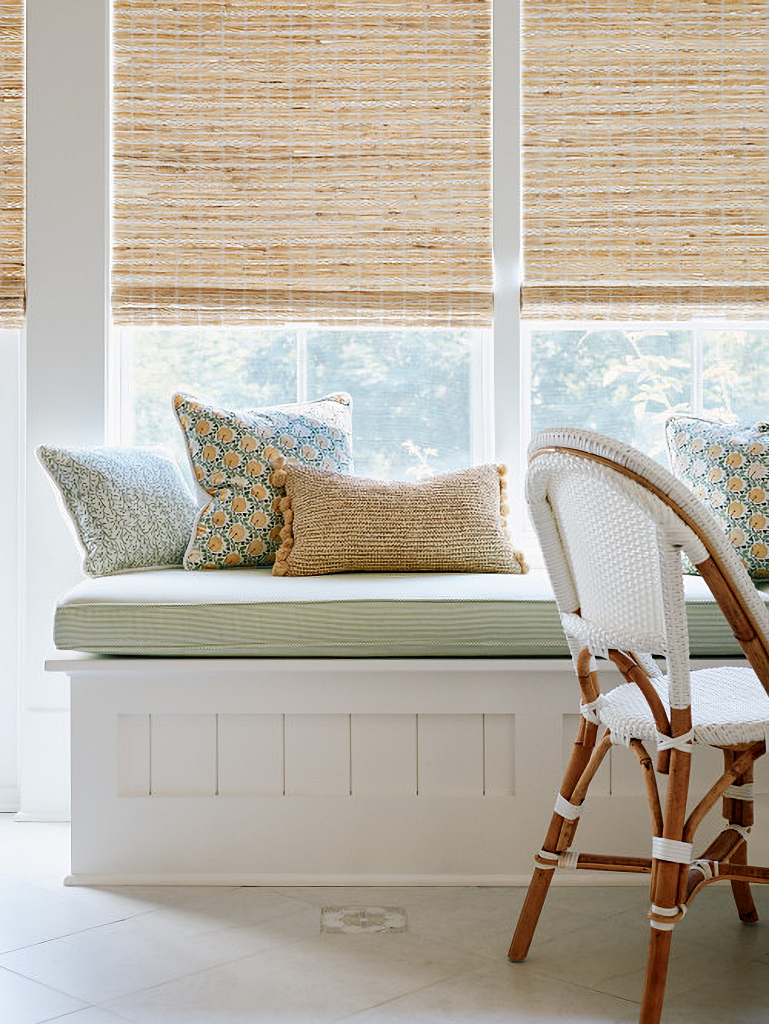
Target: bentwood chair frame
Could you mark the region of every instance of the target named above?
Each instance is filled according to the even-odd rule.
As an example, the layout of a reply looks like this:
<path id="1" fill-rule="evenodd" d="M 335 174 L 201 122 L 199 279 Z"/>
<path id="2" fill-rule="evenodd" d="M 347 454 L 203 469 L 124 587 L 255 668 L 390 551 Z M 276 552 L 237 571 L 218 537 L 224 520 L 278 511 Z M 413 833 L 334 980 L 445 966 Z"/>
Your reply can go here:
<path id="1" fill-rule="evenodd" d="M 654 461 L 625 444 L 588 431 L 556 429 L 541 432 L 531 443 L 526 495 L 553 586 L 581 688 L 581 717 L 578 733 L 509 952 L 511 961 L 525 960 L 556 867 L 650 873 L 650 940 L 640 1016 L 640 1024 L 656 1024 L 660 1021 L 673 929 L 702 889 L 716 881 L 729 880 L 740 919 L 748 924 L 758 920 L 749 883 L 769 881 L 769 869 L 747 865 L 747 839 L 754 818 L 752 786 L 754 761 L 765 753 L 769 716 L 769 613 L 719 524 L 687 488 Z M 589 785 L 613 743 L 628 746 L 638 760 L 647 793 L 653 834 L 651 857 L 592 854 L 571 850 Z M 741 646 L 751 668 L 716 668 L 691 672 L 681 562 L 682 551 L 702 575 Z M 722 749 L 725 769 L 687 817 L 691 752 L 703 743 Z M 724 828 L 696 859 L 692 854 L 696 829 L 717 801 L 723 800 Z M 624 679 L 616 689 L 600 694 L 594 657 L 611 658 Z M 669 775 L 664 811 L 659 794 L 656 773 Z M 662 675 L 652 656 L 666 658 L 667 675 Z M 645 745 L 656 742 L 656 769 Z"/>

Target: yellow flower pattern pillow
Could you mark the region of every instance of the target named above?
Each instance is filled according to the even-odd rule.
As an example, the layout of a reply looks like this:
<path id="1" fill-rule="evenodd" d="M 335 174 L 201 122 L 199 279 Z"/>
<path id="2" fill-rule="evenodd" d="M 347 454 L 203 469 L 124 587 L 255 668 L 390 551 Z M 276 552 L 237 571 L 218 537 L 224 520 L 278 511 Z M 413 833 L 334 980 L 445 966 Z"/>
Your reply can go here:
<path id="1" fill-rule="evenodd" d="M 198 514 L 182 564 L 188 569 L 210 569 L 273 564 L 283 523 L 278 506 L 286 490 L 273 482 L 273 469 L 287 461 L 344 474 L 352 473 L 351 397 L 341 392 L 316 401 L 252 410 L 229 410 L 214 406 L 185 394 L 175 394 L 172 405 L 183 432 L 194 476 L 210 499 Z"/>
<path id="2" fill-rule="evenodd" d="M 737 425 L 680 415 L 671 417 L 665 424 L 670 462 L 673 471 L 711 511 L 722 523 L 728 539 L 737 551 L 750 575 L 755 579 L 769 579 L 769 424 L 759 423 L 752 426 Z M 687 562 L 686 571 L 694 571 Z"/>

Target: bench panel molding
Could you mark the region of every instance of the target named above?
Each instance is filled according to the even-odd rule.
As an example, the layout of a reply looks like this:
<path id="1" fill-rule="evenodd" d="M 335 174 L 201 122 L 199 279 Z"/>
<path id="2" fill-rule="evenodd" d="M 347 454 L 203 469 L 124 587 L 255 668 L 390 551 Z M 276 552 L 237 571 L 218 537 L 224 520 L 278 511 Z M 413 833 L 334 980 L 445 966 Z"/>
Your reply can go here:
<path id="1" fill-rule="evenodd" d="M 580 695 L 570 662 L 490 659 L 297 660 L 293 661 L 72 658 L 49 662 L 48 670 L 68 673 L 72 692 L 72 884 L 515 884 L 527 882 L 562 772 L 563 741 L 569 738 Z M 591 796 L 580 827 L 579 846 L 645 854 L 649 836 L 642 782 L 624 750 L 614 750 L 601 791 Z M 769 854 L 761 838 L 761 804 L 769 799 L 758 796 L 756 856 Z M 604 689 L 619 681 L 612 665 L 599 666 Z M 590 884 L 586 873 L 559 873 L 559 882 Z M 645 881 L 622 875 L 617 884 Z M 757 792 L 766 793 L 765 780 L 758 776 Z"/>

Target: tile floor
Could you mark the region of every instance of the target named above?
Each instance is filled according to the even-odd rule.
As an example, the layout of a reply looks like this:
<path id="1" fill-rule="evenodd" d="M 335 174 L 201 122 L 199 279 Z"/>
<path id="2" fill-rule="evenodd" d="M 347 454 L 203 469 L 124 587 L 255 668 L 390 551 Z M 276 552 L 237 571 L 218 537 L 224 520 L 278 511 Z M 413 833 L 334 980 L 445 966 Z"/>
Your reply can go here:
<path id="1" fill-rule="evenodd" d="M 0 1023 L 33 1024 L 52 1020 L 75 1024 L 250 1024 L 255 1021 L 294 1024 L 345 1020 L 359 1024 L 463 1022 L 518 1024 L 522 1022 L 635 1022 L 637 1018 L 647 935 L 645 890 L 641 887 L 553 888 L 528 963 L 512 966 L 505 955 L 524 890 L 512 888 L 329 889 L 325 888 L 151 888 L 73 889 L 60 886 L 67 866 L 67 826 L 14 823 L 9 815 L 0 815 Z M 765 923 L 748 928 L 738 922 L 728 889 L 706 890 L 676 933 L 664 1020 L 669 1024 L 769 1024 L 769 889 L 756 891 Z M 406 932 L 320 933 L 322 907 L 402 907 L 407 916 Z"/>

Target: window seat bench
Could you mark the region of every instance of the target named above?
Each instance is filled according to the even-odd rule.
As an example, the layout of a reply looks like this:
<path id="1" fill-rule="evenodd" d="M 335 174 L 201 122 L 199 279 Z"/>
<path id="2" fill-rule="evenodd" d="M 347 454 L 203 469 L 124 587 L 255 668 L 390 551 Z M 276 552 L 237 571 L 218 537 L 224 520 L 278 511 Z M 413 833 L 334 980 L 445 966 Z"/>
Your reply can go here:
<path id="1" fill-rule="evenodd" d="M 58 654 L 46 668 L 70 676 L 72 723 L 72 884 L 506 884 L 528 880 L 532 853 L 541 844 L 541 812 L 572 741 L 578 718 L 579 694 L 546 575 L 366 574 L 276 580 L 267 570 L 195 572 L 156 569 L 82 581 L 60 601 L 54 620 Z M 621 749 L 612 751 L 595 782 L 577 839 L 580 847 L 632 852 L 647 842 L 645 797 L 636 759 Z M 692 657 L 701 665 L 739 662 L 742 655 L 701 579 L 686 577 Z M 756 784 L 758 821 L 769 806 L 760 766 Z M 707 749 L 693 770 L 707 778 L 718 767 Z M 619 682 L 613 666 L 598 663 L 603 688 Z M 589 882 L 587 872 L 559 872 L 559 880 Z"/>

